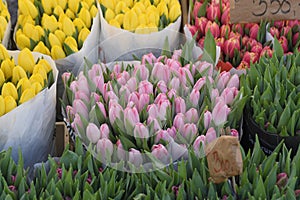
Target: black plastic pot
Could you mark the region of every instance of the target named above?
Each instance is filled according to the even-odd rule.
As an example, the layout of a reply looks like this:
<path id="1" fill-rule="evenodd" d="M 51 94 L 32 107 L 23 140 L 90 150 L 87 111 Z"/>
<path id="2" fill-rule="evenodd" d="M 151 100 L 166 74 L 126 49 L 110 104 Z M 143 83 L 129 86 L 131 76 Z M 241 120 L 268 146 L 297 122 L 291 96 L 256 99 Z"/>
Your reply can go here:
<path id="1" fill-rule="evenodd" d="M 291 136 L 283 137 L 276 134 L 270 133 L 266 131 L 259 127 L 259 126 L 254 120 L 251 116 L 250 112 L 245 112 L 244 114 L 243 129 L 243 136 L 241 141 L 241 145 L 243 146 L 245 150 L 252 149 L 254 145 L 255 141 L 255 136 L 257 133 L 261 148 L 266 155 L 270 155 L 275 149 L 282 140 L 284 140 L 284 144 L 288 149 L 292 149 L 292 155 L 293 157 L 296 153 L 299 147 L 300 143 L 300 136 Z"/>

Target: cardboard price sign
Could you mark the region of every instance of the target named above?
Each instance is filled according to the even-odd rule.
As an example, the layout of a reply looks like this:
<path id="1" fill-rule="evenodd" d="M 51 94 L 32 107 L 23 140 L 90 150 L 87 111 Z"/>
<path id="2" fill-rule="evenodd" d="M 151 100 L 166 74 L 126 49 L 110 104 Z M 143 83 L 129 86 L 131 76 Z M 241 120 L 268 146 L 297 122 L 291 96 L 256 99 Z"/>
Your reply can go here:
<path id="1" fill-rule="evenodd" d="M 234 23 L 260 22 L 262 19 L 271 20 L 281 20 L 300 19 L 300 2 L 297 0 L 230 0 L 230 23 Z"/>
<path id="2" fill-rule="evenodd" d="M 205 150 L 207 158 L 210 175 L 210 179 L 215 183 L 221 183 L 225 181 L 229 177 L 238 175 L 242 173 L 243 169 L 243 164 L 242 157 L 240 149 L 240 144 L 237 137 L 231 136 L 222 136 L 205 146 Z"/>

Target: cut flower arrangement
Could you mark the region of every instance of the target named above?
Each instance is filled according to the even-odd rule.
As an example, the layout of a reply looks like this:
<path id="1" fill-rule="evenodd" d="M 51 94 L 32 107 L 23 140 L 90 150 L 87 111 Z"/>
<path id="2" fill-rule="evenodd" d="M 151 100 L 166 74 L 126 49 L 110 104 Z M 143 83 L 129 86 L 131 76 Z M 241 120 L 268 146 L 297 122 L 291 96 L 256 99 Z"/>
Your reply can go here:
<path id="1" fill-rule="evenodd" d="M 33 1 L 27 0 L 18 0 L 19 9 L 19 13 L 16 27 L 15 38 L 16 43 L 19 49 L 29 48 L 30 50 L 39 52 L 50 56 L 55 60 L 64 58 L 71 54 L 79 51 L 82 47 L 84 42 L 90 33 L 93 22 L 93 18 L 97 15 L 98 11 L 96 3 L 94 0 L 83 0 L 85 1 L 73 0 L 64 1 L 56 0 L 49 1 L 45 0 L 37 0 Z"/>
<path id="2" fill-rule="evenodd" d="M 65 91 L 66 95 L 64 109 L 67 120 L 75 131 L 75 135 L 82 139 L 83 143 L 91 149 L 102 162 L 107 164 L 120 163 L 125 165 L 113 165 L 125 171 L 131 168 L 143 166 L 146 170 L 155 167 L 161 167 L 187 156 L 187 149 L 193 148 L 198 156 L 205 156 L 203 148 L 206 144 L 214 140 L 218 136 L 226 134 L 239 136 L 237 130 L 247 97 L 243 95 L 243 89 L 239 85 L 239 77 L 228 72 L 219 73 L 213 70 L 213 65 L 204 61 L 200 61 L 193 63 L 189 61 L 191 52 L 187 43 L 182 50 L 177 50 L 172 54 L 167 53 L 157 58 L 151 53 L 144 55 L 141 60 L 129 63 L 115 63 L 110 65 L 98 64 L 90 64 L 75 78 L 71 73 L 64 73 L 63 78 L 66 87 Z M 120 161 L 129 161 L 124 164 Z"/>

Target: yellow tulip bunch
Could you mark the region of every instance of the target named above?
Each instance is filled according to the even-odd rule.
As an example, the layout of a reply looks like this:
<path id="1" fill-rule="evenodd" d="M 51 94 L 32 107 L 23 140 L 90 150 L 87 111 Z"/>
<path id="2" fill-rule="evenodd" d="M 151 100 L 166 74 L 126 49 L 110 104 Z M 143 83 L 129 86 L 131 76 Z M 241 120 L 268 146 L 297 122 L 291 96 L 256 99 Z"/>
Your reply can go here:
<path id="1" fill-rule="evenodd" d="M 15 64 L 14 59 L 10 57 L 5 47 L 0 43 L 0 117 L 15 108 L 19 105 L 31 99 L 36 95 L 42 90 L 50 85 L 53 80 L 52 69 L 48 61 L 42 58 L 35 62 L 33 55 L 29 49 L 25 48 L 20 51 L 18 58 L 18 64 Z"/>
<path id="2" fill-rule="evenodd" d="M 103 14 L 105 19 L 110 25 L 140 34 L 148 34 L 152 32 L 156 32 L 164 28 L 170 24 L 176 21 L 181 14 L 181 8 L 180 4 L 178 0 L 99 0 Z"/>
<path id="3" fill-rule="evenodd" d="M 67 56 L 80 50 L 91 30 L 93 17 L 94 18 L 98 11 L 95 0 L 27 0 L 18 0 L 19 6 L 19 14 L 17 24 L 18 29 L 15 34 L 16 42 L 17 46 L 21 49 L 28 48 L 33 51 L 36 51 L 50 56 L 55 60 L 64 58 Z"/>
<path id="4" fill-rule="evenodd" d="M 10 15 L 6 4 L 1 0 L 0 3 L 0 44 L 2 40 L 3 40 L 5 32 L 8 27 L 8 23 L 10 19 Z"/>

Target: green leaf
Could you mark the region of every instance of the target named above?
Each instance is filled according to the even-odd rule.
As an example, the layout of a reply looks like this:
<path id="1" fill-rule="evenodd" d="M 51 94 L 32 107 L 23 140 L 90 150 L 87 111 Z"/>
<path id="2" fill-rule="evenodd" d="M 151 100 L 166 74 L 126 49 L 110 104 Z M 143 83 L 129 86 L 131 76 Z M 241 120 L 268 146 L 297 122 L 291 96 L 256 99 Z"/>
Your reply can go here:
<path id="1" fill-rule="evenodd" d="M 274 44 L 273 42 L 274 48 L 274 55 L 276 56 L 277 60 L 281 60 L 284 54 L 283 48 L 282 47 L 277 38 L 275 36 L 274 40 Z"/>
<path id="2" fill-rule="evenodd" d="M 205 36 L 204 45 L 203 54 L 201 59 L 202 61 L 206 61 L 214 65 L 215 65 L 216 59 L 216 44 L 213 36 L 210 30 L 209 29 Z"/>
<path id="3" fill-rule="evenodd" d="M 67 167 L 65 168 L 70 168 L 72 166 L 77 166 L 78 156 L 77 154 L 71 151 L 67 150 L 63 153 L 63 154 L 61 158 L 60 157 L 60 162 L 64 164 Z"/>
<path id="4" fill-rule="evenodd" d="M 266 199 L 266 193 L 262 178 L 263 177 L 259 176 L 259 180 L 257 185 L 254 191 L 254 197 L 257 199 Z"/>
<path id="5" fill-rule="evenodd" d="M 198 14 L 198 18 L 203 17 L 207 16 L 206 15 L 206 13 L 208 2 L 209 1 L 205 0 L 199 10 L 197 16 Z"/>
<path id="6" fill-rule="evenodd" d="M 279 119 L 278 125 L 277 125 L 279 132 L 282 131 L 283 127 L 286 126 L 287 126 L 291 116 L 291 111 L 289 106 L 286 106 L 284 110 Z"/>

